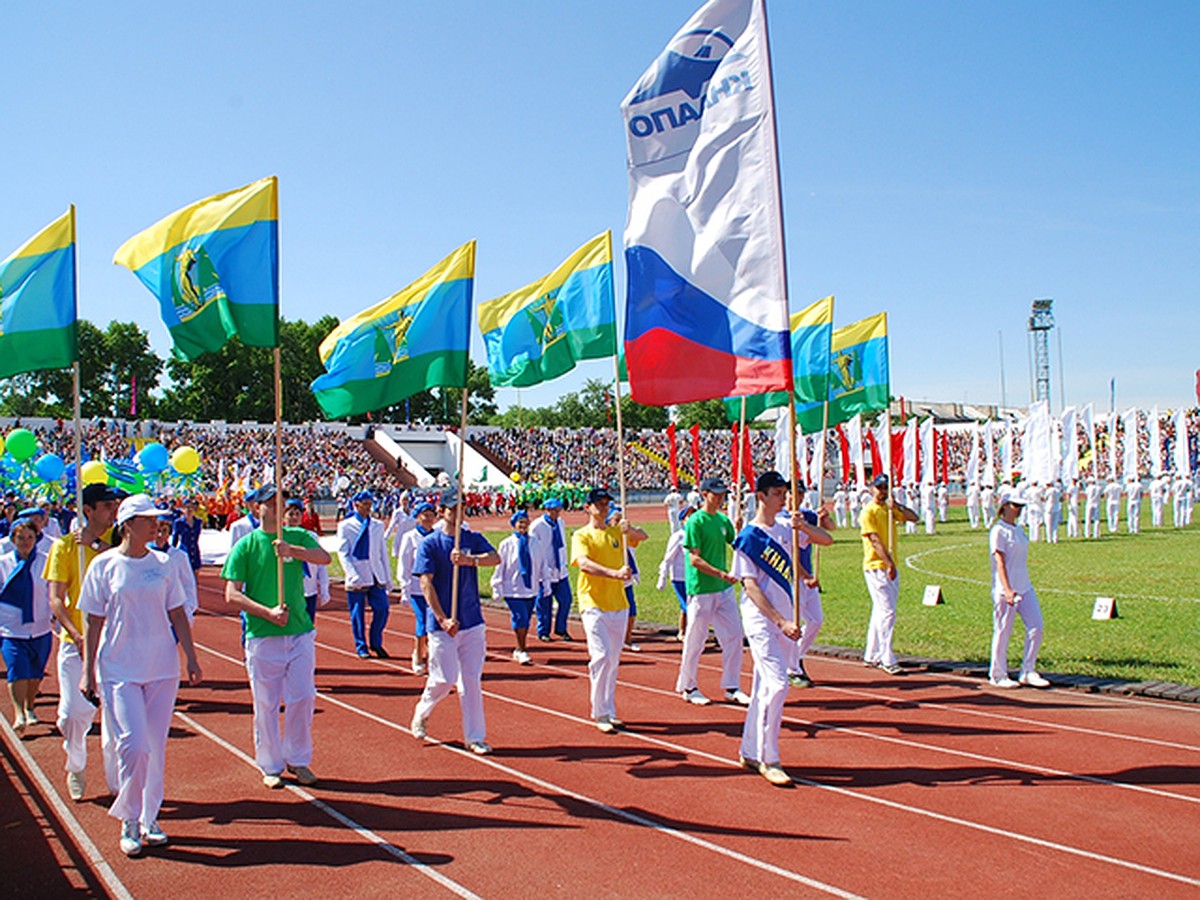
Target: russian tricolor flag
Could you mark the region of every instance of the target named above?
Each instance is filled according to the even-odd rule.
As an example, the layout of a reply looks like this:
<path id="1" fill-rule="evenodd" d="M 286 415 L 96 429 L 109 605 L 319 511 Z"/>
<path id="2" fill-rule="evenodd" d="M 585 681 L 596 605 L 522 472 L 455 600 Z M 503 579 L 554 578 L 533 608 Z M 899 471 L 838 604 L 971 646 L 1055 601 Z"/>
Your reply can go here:
<path id="1" fill-rule="evenodd" d="M 691 17 L 623 102 L 630 175 L 630 203 L 624 242 L 628 277 L 625 347 L 632 396 L 635 401 L 653 406 L 793 389 L 779 184 L 763 0 L 712 0 Z"/>

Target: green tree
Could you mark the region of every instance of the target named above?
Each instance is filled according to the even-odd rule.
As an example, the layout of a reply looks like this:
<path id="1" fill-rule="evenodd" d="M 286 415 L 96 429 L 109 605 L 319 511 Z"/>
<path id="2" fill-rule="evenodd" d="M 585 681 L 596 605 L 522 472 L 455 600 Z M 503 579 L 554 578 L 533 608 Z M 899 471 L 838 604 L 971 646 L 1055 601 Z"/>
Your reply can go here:
<path id="1" fill-rule="evenodd" d="M 694 424 L 699 424 L 702 429 L 709 430 L 723 430 L 728 428 L 730 424 L 726 413 L 723 401 L 718 398 L 705 401 L 683 404 L 678 407 L 678 426 L 682 429 L 690 428 Z"/>
<path id="2" fill-rule="evenodd" d="M 111 321 L 103 334 L 103 363 L 91 388 L 92 406 L 97 407 L 102 401 L 106 407 L 99 415 L 128 416 L 132 407 L 132 393 L 135 383 L 137 395 L 136 410 L 139 417 L 155 416 L 155 402 L 151 394 L 157 387 L 164 363 L 150 348 L 148 333 L 135 323 Z"/>

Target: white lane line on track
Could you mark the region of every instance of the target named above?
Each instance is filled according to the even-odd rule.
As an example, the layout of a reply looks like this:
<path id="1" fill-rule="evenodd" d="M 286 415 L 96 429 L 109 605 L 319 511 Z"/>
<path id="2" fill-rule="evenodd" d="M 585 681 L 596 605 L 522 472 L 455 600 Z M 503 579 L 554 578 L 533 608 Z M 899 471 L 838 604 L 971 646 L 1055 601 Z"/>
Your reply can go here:
<path id="1" fill-rule="evenodd" d="M 795 778 L 796 783 L 888 807 L 896 810 L 979 831 L 993 836 L 1006 838 L 1071 855 L 1128 869 L 1160 878 L 1200 887 L 1200 879 L 1144 865 L 1131 861 L 999 828 L 887 799 L 803 778 Z M 642 742 L 716 762 L 728 766 L 737 767 L 738 763 L 727 758 L 647 735 L 624 731 L 623 735 Z M 577 722 L 589 728 L 594 728 L 594 723 L 584 718 L 485 690 L 484 695 L 496 700 L 552 716 Z M 536 783 L 550 784 L 486 758 L 474 757 L 465 751 L 443 744 L 442 746 Z M 335 698 L 324 697 L 336 704 L 392 728 L 408 733 L 403 727 Z M 342 655 L 353 656 L 349 651 L 322 644 L 327 649 Z M 657 693 L 674 693 L 636 685 L 626 685 Z M 600 801 L 584 800 L 606 810 L 612 809 Z M 697 842 L 703 841 L 680 832 L 681 837 Z M 573 792 L 554 785 L 555 789 L 576 797 Z M 585 676 L 556 666 L 545 667 Z M 728 852 L 716 845 L 711 846 L 719 852 Z"/>
<path id="2" fill-rule="evenodd" d="M 916 562 L 927 556 L 965 548 L 977 548 L 981 546 L 972 542 L 928 549 L 905 557 L 905 566 L 913 571 L 942 579 L 980 586 L 986 589 L 990 598 L 991 581 L 939 572 L 919 567 Z M 1174 601 L 1192 603 L 1200 603 L 1200 598 L 1184 597 L 1172 597 L 1144 594 L 1133 594 L 1121 592 L 1120 599 L 1162 601 Z M 1067 589 L 1037 586 L 1038 594 L 1051 593 L 1069 596 L 1094 597 L 1098 591 L 1105 590 L 1099 587 L 1096 591 L 1082 591 L 1078 589 Z"/>
<path id="3" fill-rule="evenodd" d="M 299 786 L 285 783 L 285 788 L 324 813 L 366 841 L 373 844 L 460 897 L 482 900 L 477 894 L 391 843 L 370 829 L 360 824 Z M 258 767 L 253 758 L 204 726 L 187 714 L 177 711 L 174 715 L 191 728 L 257 771 Z M 195 647 L 241 667 L 243 662 L 198 642 Z"/>
<path id="4" fill-rule="evenodd" d="M 789 880 L 844 898 L 857 898 L 857 895 L 756 858 L 729 849 L 630 812 L 613 807 L 603 802 L 512 768 L 493 759 L 483 758 L 458 747 L 427 738 L 429 743 L 470 760 L 484 764 L 548 791 L 576 800 L 615 817 L 665 834 Z M 411 731 L 402 725 L 358 707 L 324 692 L 318 692 L 319 698 L 375 723 L 411 736 Z M 210 737 L 254 767 L 254 761 L 241 751 L 208 732 Z M 241 661 L 199 643 L 199 648 L 227 661 L 241 665 Z M 356 654 L 340 648 L 317 642 L 317 646 L 336 654 L 357 658 Z M 578 717 L 542 708 L 536 708 L 543 712 L 579 722 L 585 721 Z M 289 789 L 317 804 L 322 803 L 296 787 L 288 785 Z M 381 664 L 388 668 L 401 669 L 398 664 L 380 660 Z M 508 699 L 486 691 L 485 695 L 501 700 Z"/>
<path id="5" fill-rule="evenodd" d="M 0 721 L 5 739 L 12 749 L 19 755 L 27 770 L 35 780 L 44 799 L 52 805 L 59 819 L 69 831 L 77 847 L 112 895 L 119 900 L 133 900 L 133 896 L 110 866 L 76 817 L 62 800 L 52 783 L 6 720 L 0 715 Z"/>

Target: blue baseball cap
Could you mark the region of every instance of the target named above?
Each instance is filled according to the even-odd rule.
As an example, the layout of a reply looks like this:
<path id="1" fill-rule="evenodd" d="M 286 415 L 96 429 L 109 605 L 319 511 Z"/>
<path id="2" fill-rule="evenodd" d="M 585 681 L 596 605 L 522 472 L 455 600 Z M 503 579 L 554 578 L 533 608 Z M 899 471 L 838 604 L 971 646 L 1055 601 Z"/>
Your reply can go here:
<path id="1" fill-rule="evenodd" d="M 791 487 L 781 474 L 773 470 L 769 470 L 760 474 L 757 478 L 755 484 L 755 489 L 756 493 L 767 493 L 770 489 L 778 487 L 788 488 Z"/>
<path id="2" fill-rule="evenodd" d="M 412 511 L 414 516 L 419 516 L 425 512 L 430 512 L 428 511 L 436 512 L 436 507 L 431 503 L 427 501 L 422 501 L 415 506 Z"/>
<path id="3" fill-rule="evenodd" d="M 365 501 L 369 501 L 373 502 L 374 497 L 371 491 L 363 489 L 359 491 L 352 496 L 352 502 L 356 503 Z"/>
<path id="4" fill-rule="evenodd" d="M 552 497 L 545 500 L 542 505 L 543 509 L 549 510 L 562 508 L 563 504 L 562 500 L 556 497 Z"/>
<path id="5" fill-rule="evenodd" d="M 285 508 L 292 508 L 303 511 L 303 502 L 297 498 L 291 498 L 285 501 Z"/>
<path id="6" fill-rule="evenodd" d="M 528 511 L 522 509 L 515 512 L 510 516 L 510 526 L 515 527 L 518 522 L 522 519 L 529 519 Z"/>

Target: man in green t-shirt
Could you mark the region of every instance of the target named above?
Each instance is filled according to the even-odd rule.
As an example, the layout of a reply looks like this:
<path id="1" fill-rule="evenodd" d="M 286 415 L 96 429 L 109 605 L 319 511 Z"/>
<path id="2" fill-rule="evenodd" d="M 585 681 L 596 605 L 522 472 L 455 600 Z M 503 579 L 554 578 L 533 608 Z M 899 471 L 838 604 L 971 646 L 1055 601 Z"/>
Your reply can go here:
<path id="1" fill-rule="evenodd" d="M 685 576 L 688 627 L 685 633 L 679 673 L 676 688 L 688 703 L 705 706 L 711 701 L 699 690 L 697 682 L 699 661 L 711 625 L 717 637 L 722 653 L 722 686 L 725 702 L 748 706 L 750 699 L 739 686 L 743 655 L 743 634 L 733 586 L 737 581 L 728 571 L 728 549 L 735 537 L 734 526 L 722 511 L 728 487 L 718 478 L 706 478 L 699 483 L 704 505 L 686 519 L 684 545 L 686 551 Z"/>
<path id="2" fill-rule="evenodd" d="M 317 780 L 309 768 L 312 756 L 312 721 L 315 703 L 315 632 L 306 607 L 303 580 L 306 565 L 327 565 L 332 559 L 312 534 L 301 528 L 284 528 L 280 538 L 275 486 L 267 484 L 246 497 L 252 513 L 258 515 L 262 525 L 233 545 L 220 575 L 226 580 L 226 602 L 245 613 L 245 660 L 253 697 L 256 761 L 263 773 L 263 784 L 272 789 L 283 787 L 282 775 L 285 769 L 302 785 L 313 785 Z M 283 559 L 284 602 L 279 602 L 277 559 Z M 281 701 L 285 706 L 282 742 L 278 720 Z"/>

